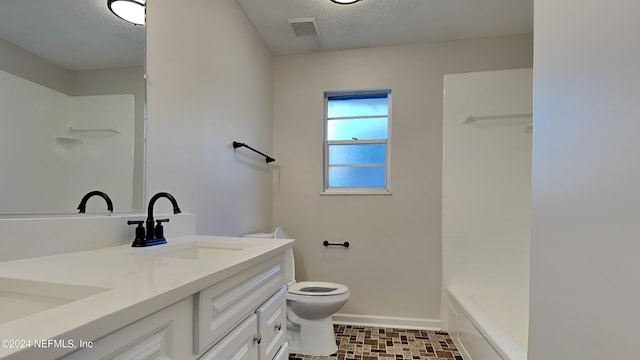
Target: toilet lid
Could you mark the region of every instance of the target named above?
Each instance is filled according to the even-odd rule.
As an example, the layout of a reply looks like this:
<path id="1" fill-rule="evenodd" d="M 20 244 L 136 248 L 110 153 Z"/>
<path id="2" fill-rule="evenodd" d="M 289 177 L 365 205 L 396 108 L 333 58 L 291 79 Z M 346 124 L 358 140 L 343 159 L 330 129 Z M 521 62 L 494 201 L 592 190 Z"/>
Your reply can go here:
<path id="1" fill-rule="evenodd" d="M 292 294 L 304 295 L 311 296 L 327 296 L 343 294 L 348 291 L 348 287 L 345 285 L 327 282 L 303 281 L 304 282 L 299 282 L 292 285 L 288 288 L 288 292 Z"/>
<path id="2" fill-rule="evenodd" d="M 288 239 L 289 237 L 289 236 L 284 228 L 285 227 L 279 226 L 274 230 L 273 237 L 273 238 L 278 239 Z"/>

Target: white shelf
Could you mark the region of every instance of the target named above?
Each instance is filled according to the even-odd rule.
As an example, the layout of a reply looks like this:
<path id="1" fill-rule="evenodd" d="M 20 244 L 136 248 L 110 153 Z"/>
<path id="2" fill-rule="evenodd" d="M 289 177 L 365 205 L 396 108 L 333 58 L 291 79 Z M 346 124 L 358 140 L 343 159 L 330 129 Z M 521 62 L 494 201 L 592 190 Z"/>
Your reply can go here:
<path id="1" fill-rule="evenodd" d="M 68 144 L 78 144 L 83 143 L 83 141 L 77 138 L 71 137 L 72 136 L 67 136 L 65 137 L 56 137 L 56 140 L 61 143 Z"/>
<path id="2" fill-rule="evenodd" d="M 76 128 L 70 127 L 68 132 L 106 132 L 115 134 L 119 134 L 122 132 L 118 129 L 112 128 Z"/>
<path id="3" fill-rule="evenodd" d="M 515 113 L 513 114 L 506 114 L 486 115 L 478 116 L 470 115 L 461 123 L 465 124 L 469 124 L 473 122 L 479 121 L 490 120 L 502 120 L 521 119 L 525 119 L 530 118 L 534 115 L 531 113 Z"/>

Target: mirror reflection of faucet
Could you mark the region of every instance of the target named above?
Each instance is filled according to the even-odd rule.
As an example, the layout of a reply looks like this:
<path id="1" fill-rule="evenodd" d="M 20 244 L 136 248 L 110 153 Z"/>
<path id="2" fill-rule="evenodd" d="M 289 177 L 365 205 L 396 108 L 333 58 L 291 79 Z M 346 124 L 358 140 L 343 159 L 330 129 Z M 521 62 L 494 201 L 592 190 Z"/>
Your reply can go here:
<path id="1" fill-rule="evenodd" d="M 91 197 L 96 196 L 102 197 L 105 201 L 107 205 L 108 215 L 110 215 L 113 211 L 113 204 L 109 196 L 105 193 L 101 191 L 91 191 L 86 194 L 83 197 L 78 207 L 79 213 L 86 213 L 86 206 L 87 202 Z"/>
<path id="2" fill-rule="evenodd" d="M 148 216 L 146 220 L 146 230 L 143 226 L 145 221 L 141 220 L 131 220 L 127 221 L 127 225 L 137 225 L 135 232 L 135 238 L 132 244 L 132 247 L 144 247 L 167 243 L 167 242 L 164 236 L 164 229 L 161 223 L 169 222 L 169 218 L 154 220 L 153 211 L 156 201 L 161 198 L 167 198 L 172 204 L 174 214 L 180 214 L 181 211 L 175 198 L 170 194 L 166 192 L 159 192 L 152 197 L 149 201 L 148 208 Z"/>

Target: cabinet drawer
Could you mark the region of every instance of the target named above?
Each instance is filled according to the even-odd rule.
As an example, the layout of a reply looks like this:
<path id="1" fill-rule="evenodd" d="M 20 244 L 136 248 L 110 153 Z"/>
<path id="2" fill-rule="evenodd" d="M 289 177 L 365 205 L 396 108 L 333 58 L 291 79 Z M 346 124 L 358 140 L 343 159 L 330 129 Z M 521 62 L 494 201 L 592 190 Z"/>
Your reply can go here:
<path id="1" fill-rule="evenodd" d="M 258 356 L 258 344 L 256 338 L 256 330 L 257 316 L 254 314 L 243 322 L 211 349 L 202 356 L 199 360 L 221 360 L 225 359 L 242 360 L 255 360 Z"/>
<path id="2" fill-rule="evenodd" d="M 286 334 L 286 286 L 283 286 L 278 292 L 257 309 L 256 313 L 258 317 L 258 333 L 261 337 L 259 360 L 272 360 L 285 340 Z"/>
<path id="3" fill-rule="evenodd" d="M 197 293 L 194 297 L 194 353 L 200 354 L 221 339 L 227 333 L 261 305 L 285 283 L 283 269 L 283 256 L 278 256 L 239 273 Z"/>

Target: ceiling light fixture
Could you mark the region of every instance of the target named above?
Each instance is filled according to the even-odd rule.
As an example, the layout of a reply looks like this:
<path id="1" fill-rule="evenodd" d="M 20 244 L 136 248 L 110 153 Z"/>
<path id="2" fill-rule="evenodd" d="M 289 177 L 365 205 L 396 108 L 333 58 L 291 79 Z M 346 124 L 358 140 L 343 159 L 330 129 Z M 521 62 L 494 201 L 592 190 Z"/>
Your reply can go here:
<path id="1" fill-rule="evenodd" d="M 329 0 L 337 4 L 344 5 L 348 5 L 353 4 L 362 0 Z"/>
<path id="2" fill-rule="evenodd" d="M 135 25 L 145 25 L 145 0 L 107 0 L 107 5 L 110 11 L 118 17 L 126 21 Z"/>

